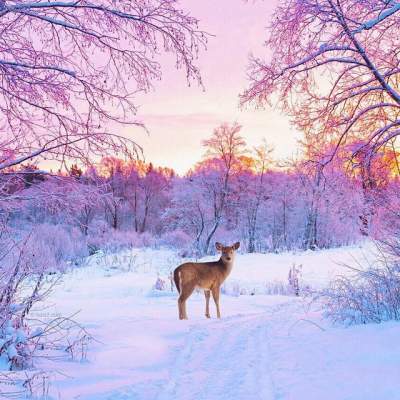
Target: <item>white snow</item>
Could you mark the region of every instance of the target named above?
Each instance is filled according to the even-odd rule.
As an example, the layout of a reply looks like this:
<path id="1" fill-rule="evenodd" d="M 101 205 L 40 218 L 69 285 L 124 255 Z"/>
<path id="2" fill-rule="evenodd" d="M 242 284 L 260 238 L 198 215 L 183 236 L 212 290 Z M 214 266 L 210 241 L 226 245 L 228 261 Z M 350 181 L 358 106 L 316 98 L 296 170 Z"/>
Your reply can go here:
<path id="1" fill-rule="evenodd" d="M 375 18 L 373 18 L 360 25 L 360 26 L 355 32 L 355 33 L 359 33 L 363 31 L 364 30 L 369 30 L 371 29 L 382 22 L 382 21 L 400 11 L 400 3 L 398 2 L 392 1 L 387 4 L 391 6 L 390 7 L 383 11 L 379 13 L 379 15 Z"/>
<path id="2" fill-rule="evenodd" d="M 211 306 L 212 320 L 204 318 L 204 294 L 195 292 L 188 302 L 189 321 L 179 321 L 177 317 L 176 292 L 152 290 L 158 277 L 167 277 L 170 270 L 182 261 L 170 250 L 139 250 L 125 251 L 115 255 L 92 255 L 85 267 L 71 270 L 47 301 L 44 311 L 34 311 L 52 316 L 78 314 L 75 318 L 98 340 L 90 344 L 86 360 L 58 360 L 37 359 L 36 367 L 54 371 L 49 393 L 56 399 L 109 400 L 201 400 L 247 399 L 278 400 L 334 400 L 343 399 L 360 400 L 395 399 L 400 392 L 400 324 L 395 322 L 346 328 L 334 326 L 322 318 L 320 310 L 295 297 L 264 295 L 262 289 L 267 282 L 279 281 L 286 284 L 289 268 L 294 264 L 303 264 L 303 282 L 315 286 L 322 286 L 337 273 L 345 273 L 345 269 L 337 263 L 350 263 L 354 258 L 371 257 L 369 244 L 359 247 L 300 253 L 238 255 L 233 271 L 227 282 L 227 286 L 235 284 L 259 294 L 235 296 L 221 295 L 222 320 L 215 319 L 215 307 Z"/>

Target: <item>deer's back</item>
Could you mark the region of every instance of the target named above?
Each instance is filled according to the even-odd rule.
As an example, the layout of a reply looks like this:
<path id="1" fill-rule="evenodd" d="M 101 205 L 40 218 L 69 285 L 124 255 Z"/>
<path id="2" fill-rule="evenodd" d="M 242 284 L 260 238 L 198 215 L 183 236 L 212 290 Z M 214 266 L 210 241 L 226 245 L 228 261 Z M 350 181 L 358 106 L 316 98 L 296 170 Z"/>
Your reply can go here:
<path id="1" fill-rule="evenodd" d="M 175 273 L 179 276 L 181 281 L 183 285 L 188 284 L 192 286 L 196 286 L 203 289 L 210 289 L 214 286 L 219 286 L 226 278 L 229 272 L 227 270 L 224 265 L 218 262 L 207 262 L 199 263 L 189 262 L 183 264 L 179 266 L 175 269 Z"/>

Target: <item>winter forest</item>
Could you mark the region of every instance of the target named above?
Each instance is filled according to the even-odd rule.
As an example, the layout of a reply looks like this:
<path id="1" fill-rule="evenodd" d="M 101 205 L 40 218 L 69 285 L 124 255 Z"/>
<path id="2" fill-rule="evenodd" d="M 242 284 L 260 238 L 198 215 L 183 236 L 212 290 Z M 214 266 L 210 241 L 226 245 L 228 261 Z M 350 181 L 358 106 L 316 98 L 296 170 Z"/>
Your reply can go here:
<path id="1" fill-rule="evenodd" d="M 186 0 L 0 0 L 0 399 L 135 399 L 144 400 L 237 399 L 284 400 L 397 399 L 400 387 L 400 147 L 400 3 L 394 0 L 295 0 L 246 2 L 241 0 L 204 1 Z M 173 279 L 173 270 L 182 264 L 223 260 L 225 247 L 240 243 L 231 273 L 219 286 L 222 318 L 215 318 L 211 300 L 211 319 L 204 318 L 204 292 L 195 290 L 187 303 L 189 321 L 179 321 L 177 299 L 183 292 Z M 197 281 L 192 285 L 207 290 Z"/>

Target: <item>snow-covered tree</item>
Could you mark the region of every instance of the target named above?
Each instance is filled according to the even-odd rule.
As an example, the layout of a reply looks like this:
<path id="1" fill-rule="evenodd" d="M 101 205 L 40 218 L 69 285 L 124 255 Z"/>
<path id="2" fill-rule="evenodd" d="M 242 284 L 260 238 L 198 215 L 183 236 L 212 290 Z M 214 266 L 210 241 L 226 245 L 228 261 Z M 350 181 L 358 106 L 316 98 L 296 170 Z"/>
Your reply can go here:
<path id="1" fill-rule="evenodd" d="M 198 20 L 180 9 L 176 0 L 131 0 L 73 1 L 7 0 L 0 2 L 0 124 L 3 133 L 0 142 L 0 171 L 38 157 L 59 161 L 64 164 L 71 158 L 89 162 L 93 155 L 104 156 L 111 152 L 134 152 L 138 149 L 133 140 L 120 135 L 120 126 L 128 124 L 143 127 L 142 123 L 133 118 L 136 112 L 135 93 L 149 90 L 152 80 L 161 78 L 161 68 L 158 57 L 161 52 L 171 53 L 175 58 L 177 67 L 184 69 L 187 79 L 201 83 L 200 74 L 195 62 L 198 50 L 205 45 L 206 35 L 198 29 Z"/>
<path id="2" fill-rule="evenodd" d="M 361 139 L 359 147 L 352 150 L 355 156 L 361 152 L 365 154 L 365 163 L 382 148 L 393 145 L 400 132 L 400 92 L 399 85 L 400 73 L 398 56 L 400 49 L 400 4 L 394 1 L 362 0 L 285 0 L 279 2 L 268 30 L 269 34 L 266 44 L 269 51 L 268 61 L 255 57 L 251 59 L 249 88 L 243 93 L 241 99 L 243 103 L 255 102 L 258 106 L 277 101 L 298 128 L 307 134 L 321 137 L 321 142 L 336 142 L 330 155 L 323 160 L 325 164 L 335 156 L 338 146 Z"/>

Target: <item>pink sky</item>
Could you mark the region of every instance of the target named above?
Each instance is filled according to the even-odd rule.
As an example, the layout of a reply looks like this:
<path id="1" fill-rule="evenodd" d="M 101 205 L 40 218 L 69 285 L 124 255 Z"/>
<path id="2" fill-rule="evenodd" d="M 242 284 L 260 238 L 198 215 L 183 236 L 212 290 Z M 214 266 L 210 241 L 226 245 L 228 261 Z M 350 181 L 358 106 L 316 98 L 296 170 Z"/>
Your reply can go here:
<path id="1" fill-rule="evenodd" d="M 249 2 L 242 0 L 182 0 L 183 7 L 199 19 L 203 30 L 215 35 L 209 39 L 208 50 L 201 53 L 198 63 L 201 69 L 205 87 L 205 91 L 196 85 L 188 87 L 184 72 L 175 70 L 170 59 L 166 59 L 163 65 L 163 81 L 154 83 L 154 91 L 138 98 L 140 106 L 138 117 L 145 122 L 150 131 L 150 135 L 134 130 L 128 133 L 144 148 L 146 159 L 157 165 L 173 167 L 178 173 L 184 173 L 200 158 L 203 152 L 201 141 L 210 136 L 214 128 L 224 121 L 229 122 L 237 121 L 243 125 L 242 133 L 249 145 L 254 146 L 260 143 L 263 137 L 275 147 L 275 158 L 282 158 L 292 155 L 296 150 L 296 132 L 290 126 L 288 119 L 277 110 L 268 109 L 264 110 L 240 110 L 238 106 L 238 95 L 247 86 L 246 69 L 250 52 L 260 55 L 266 54 L 263 44 L 266 34 L 265 29 L 277 0 Z"/>

